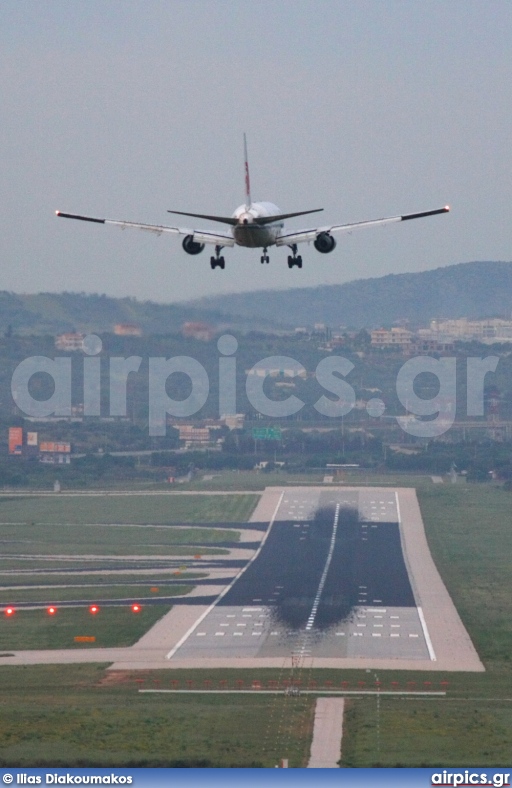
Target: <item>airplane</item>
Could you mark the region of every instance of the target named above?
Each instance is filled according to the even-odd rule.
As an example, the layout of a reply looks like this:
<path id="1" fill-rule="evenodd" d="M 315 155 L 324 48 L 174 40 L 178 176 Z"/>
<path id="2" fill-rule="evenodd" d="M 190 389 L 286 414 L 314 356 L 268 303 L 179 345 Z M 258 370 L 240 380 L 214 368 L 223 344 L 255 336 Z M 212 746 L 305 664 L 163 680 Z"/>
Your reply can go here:
<path id="1" fill-rule="evenodd" d="M 182 247 L 189 255 L 196 255 L 202 252 L 207 244 L 215 245 L 215 255 L 210 258 L 211 268 L 225 269 L 225 258 L 220 254 L 223 248 L 237 246 L 252 248 L 262 248 L 261 264 L 269 263 L 268 246 L 288 246 L 293 254 L 288 256 L 288 266 L 291 270 L 295 266 L 302 269 L 302 257 L 297 254 L 297 244 L 312 241 L 317 251 L 323 254 L 332 252 L 336 245 L 336 240 L 331 233 L 351 232 L 356 229 L 383 225 L 445 213 L 450 210 L 449 205 L 439 209 L 347 224 L 331 225 L 284 233 L 284 219 L 320 212 L 322 208 L 296 212 L 284 213 L 272 202 L 252 202 L 250 184 L 246 135 L 244 135 L 245 179 L 245 202 L 236 209 L 231 217 L 191 213 L 173 210 L 167 211 L 172 214 L 208 220 L 231 226 L 229 233 L 218 230 L 199 230 L 187 228 L 156 225 L 109 219 L 102 219 L 56 211 L 56 216 L 101 224 L 110 224 L 125 228 L 135 228 L 159 234 L 166 233 L 183 235 Z"/>

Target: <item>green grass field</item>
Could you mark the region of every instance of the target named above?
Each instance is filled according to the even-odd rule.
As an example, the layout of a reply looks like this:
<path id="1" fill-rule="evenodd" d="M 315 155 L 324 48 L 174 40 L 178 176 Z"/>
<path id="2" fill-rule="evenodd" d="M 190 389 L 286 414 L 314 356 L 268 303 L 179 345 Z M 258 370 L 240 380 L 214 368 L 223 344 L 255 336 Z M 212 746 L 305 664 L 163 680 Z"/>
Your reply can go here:
<path id="1" fill-rule="evenodd" d="M 490 672 L 503 671 L 509 673 L 512 681 L 512 495 L 502 488 L 483 485 L 438 485 L 437 489 L 425 488 L 417 491 L 432 555 L 449 592 L 481 658 Z"/>
<path id="2" fill-rule="evenodd" d="M 152 626 L 171 609 L 171 605 L 162 605 L 143 605 L 140 613 L 133 613 L 129 605 L 108 607 L 102 607 L 96 615 L 90 614 L 87 607 L 59 608 L 55 616 L 48 615 L 45 610 L 18 610 L 12 618 L 0 617 L 0 650 L 7 652 L 14 650 L 33 649 L 91 648 L 132 646 Z M 74 643 L 75 636 L 96 637 L 95 643 Z M 6 666 L 0 666 L 0 685 L 3 681 L 2 674 Z M 20 686 L 20 697 L 24 697 L 25 689 Z M 60 666 L 65 673 L 67 666 Z"/>
<path id="3" fill-rule="evenodd" d="M 72 666 L 4 667 L 0 669 L 0 765 L 9 766 L 158 766 L 274 766 L 280 757 L 289 757 L 291 766 L 304 766 L 307 762 L 312 729 L 314 702 L 305 697 L 292 704 L 284 696 L 193 696 L 145 695 L 138 692 L 138 684 L 131 681 L 115 683 L 105 676 L 103 665 L 77 665 Z"/>
<path id="4" fill-rule="evenodd" d="M 24 555 L 72 556 L 89 555 L 111 555 L 115 546 L 115 555 L 153 555 L 161 557 L 173 555 L 175 546 L 189 546 L 188 553 L 197 552 L 194 546 L 213 545 L 219 542 L 236 542 L 239 538 L 239 532 L 233 529 L 175 527 L 171 526 L 104 525 L 41 523 L 29 524 L 20 523 L 16 524 L 0 524 L 2 536 L 2 552 L 5 557 Z"/>
<path id="5" fill-rule="evenodd" d="M 345 732 L 342 764 L 346 767 L 371 766 L 395 767 L 400 766 L 431 767 L 459 767 L 461 763 L 466 767 L 504 767 L 510 765 L 510 735 L 512 728 L 512 710 L 510 702 L 495 700 L 414 700 L 394 698 L 348 700 L 345 713 Z"/>
<path id="6" fill-rule="evenodd" d="M 205 547 L 201 545 L 175 545 L 167 549 L 165 554 L 125 555 L 113 557 L 111 552 L 98 555 L 83 554 L 79 556 L 71 556 L 65 555 L 60 558 L 51 558 L 44 555 L 20 554 L 6 558 L 0 558 L 0 582 L 3 574 L 32 571 L 39 573 L 43 570 L 72 570 L 88 571 L 94 569 L 111 571 L 118 568 L 148 568 L 169 567 L 178 560 L 185 566 L 191 555 L 227 555 L 227 549 L 216 547 Z M 174 557 L 175 561 L 171 561 L 170 556 Z"/>
<path id="7" fill-rule="evenodd" d="M 112 584 L 128 584 L 132 583 L 143 584 L 148 587 L 168 584 L 171 588 L 175 582 L 193 583 L 197 579 L 204 578 L 207 574 L 199 572 L 189 572 L 182 570 L 174 570 L 167 574 L 160 573 L 158 568 L 146 574 L 131 574 L 121 567 L 117 572 L 107 571 L 96 573 L 87 573 L 87 566 L 84 573 L 68 572 L 52 572 L 49 578 L 44 569 L 28 574 L 0 573 L 1 589 L 10 588 L 45 585 L 49 586 L 68 585 L 71 576 L 77 584 L 107 585 Z"/>
<path id="8" fill-rule="evenodd" d="M 181 585 L 170 585 L 166 587 L 159 587 L 158 592 L 151 593 L 149 585 L 131 585 L 117 584 L 113 585 L 75 584 L 68 587 L 55 588 L 50 586 L 38 588 L 0 590 L 0 605 L 6 604 L 15 605 L 19 603 L 41 602 L 53 604 L 58 602 L 84 600 L 91 603 L 100 599 L 109 600 L 135 599 L 140 600 L 183 595 L 189 593 L 193 586 Z M 0 628 L 3 623 L 0 619 Z"/>
<path id="9" fill-rule="evenodd" d="M 259 499 L 256 495 L 197 496 L 183 495 L 120 495 L 108 494 L 80 495 L 67 495 L 0 497 L 0 523 L 99 524 L 126 524 L 217 523 L 246 522 Z"/>

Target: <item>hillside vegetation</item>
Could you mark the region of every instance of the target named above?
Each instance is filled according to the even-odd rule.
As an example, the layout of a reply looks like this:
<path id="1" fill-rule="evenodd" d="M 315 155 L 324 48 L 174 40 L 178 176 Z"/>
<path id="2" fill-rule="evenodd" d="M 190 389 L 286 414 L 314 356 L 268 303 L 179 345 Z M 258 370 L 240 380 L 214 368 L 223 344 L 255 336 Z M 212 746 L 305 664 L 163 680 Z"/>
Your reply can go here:
<path id="1" fill-rule="evenodd" d="M 46 293 L 22 295 L 0 290 L 0 333 L 41 334 L 55 334 L 74 331 L 89 332 L 112 332 L 115 324 L 121 323 L 136 324 L 146 334 L 165 334 L 178 332 L 185 321 L 203 321 L 213 325 L 232 324 L 241 328 L 251 328 L 251 321 L 238 321 L 205 307 L 160 304 L 149 301 L 142 302 L 130 297 L 119 299 L 104 295 L 80 293 Z"/>
<path id="2" fill-rule="evenodd" d="M 504 316 L 509 317 L 512 310 L 512 262 L 470 262 L 417 273 L 388 275 L 383 277 L 352 281 L 341 285 L 330 285 L 281 291 L 270 290 L 213 297 L 194 302 L 195 307 L 219 310 L 227 314 L 263 319 L 275 319 L 275 315 L 284 315 L 288 324 L 297 326 L 310 325 L 321 322 L 334 326 L 342 324 L 355 329 L 379 327 L 406 318 L 413 324 L 426 324 L 433 318 L 443 318 Z"/>
<path id="3" fill-rule="evenodd" d="M 379 327 L 407 318 L 413 324 L 425 324 L 433 318 L 510 316 L 512 309 L 512 262 L 470 262 L 418 273 L 389 275 L 380 278 L 362 279 L 343 284 L 284 290 L 269 290 L 216 296 L 192 302 L 167 305 L 128 297 L 120 299 L 104 295 L 66 292 L 60 294 L 44 293 L 28 295 L 0 291 L 0 333 L 53 334 L 75 330 L 80 331 L 111 332 L 115 323 L 135 323 L 147 334 L 176 333 L 186 321 L 202 321 L 212 325 L 244 330 L 254 329 L 267 330 L 314 324 L 320 322 L 333 326 L 343 325 L 355 329 Z"/>

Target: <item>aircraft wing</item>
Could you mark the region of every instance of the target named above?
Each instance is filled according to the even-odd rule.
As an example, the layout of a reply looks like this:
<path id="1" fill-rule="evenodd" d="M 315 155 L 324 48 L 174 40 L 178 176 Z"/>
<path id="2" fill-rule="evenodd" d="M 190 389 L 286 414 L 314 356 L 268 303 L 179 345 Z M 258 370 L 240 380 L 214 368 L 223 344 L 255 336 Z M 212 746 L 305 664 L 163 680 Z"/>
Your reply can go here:
<path id="1" fill-rule="evenodd" d="M 435 215 L 445 213 L 450 210 L 448 206 L 443 207 L 443 208 L 429 211 L 385 218 L 346 224 L 326 226 L 312 229 L 288 233 L 279 236 L 276 241 L 277 246 L 287 245 L 313 241 L 322 233 L 328 233 L 341 232 L 350 233 L 354 230 L 376 226 L 382 226 L 393 223 Z"/>
<path id="2" fill-rule="evenodd" d="M 234 246 L 234 237 L 229 233 L 225 233 L 218 231 L 198 230 L 160 225 L 154 225 L 103 218 L 103 219 L 66 213 L 60 211 L 56 211 L 56 215 L 60 217 L 79 220 L 94 223 L 115 225 L 123 229 L 128 228 L 133 228 L 143 230 L 157 234 L 168 233 L 180 235 L 188 235 L 193 236 L 194 241 L 201 243 L 228 246 Z"/>

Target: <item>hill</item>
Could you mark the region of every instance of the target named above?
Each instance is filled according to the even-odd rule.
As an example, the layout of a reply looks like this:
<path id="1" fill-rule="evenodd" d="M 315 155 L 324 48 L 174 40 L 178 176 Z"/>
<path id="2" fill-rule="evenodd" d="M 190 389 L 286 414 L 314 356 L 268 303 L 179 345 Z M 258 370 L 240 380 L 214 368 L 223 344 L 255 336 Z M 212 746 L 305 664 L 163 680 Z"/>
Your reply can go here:
<path id="1" fill-rule="evenodd" d="M 115 323 L 135 323 L 147 334 L 176 333 L 186 321 L 197 321 L 237 330 L 274 330 L 323 322 L 333 326 L 343 325 L 356 329 L 389 325 L 406 318 L 412 324 L 426 324 L 433 318 L 510 316 L 512 311 L 512 262 L 470 262 L 418 273 L 389 275 L 379 278 L 352 281 L 344 284 L 284 290 L 269 290 L 217 296 L 192 302 L 167 305 L 127 298 L 118 299 L 96 294 L 74 293 L 22 295 L 0 290 L 0 334 L 10 331 L 20 334 L 56 334 L 73 330 L 87 332 L 111 332 Z"/>
<path id="2" fill-rule="evenodd" d="M 212 297 L 190 303 L 197 308 L 214 309 L 228 314 L 276 321 L 276 315 L 283 315 L 288 325 L 300 326 L 323 322 L 333 326 L 342 325 L 355 329 L 385 326 L 405 318 L 413 324 L 426 324 L 433 318 L 440 318 L 510 316 L 512 311 L 512 262 L 468 262 L 417 273 L 388 275 L 383 277 L 352 281 L 345 284 L 293 289 L 283 291 L 269 290 Z"/>
<path id="3" fill-rule="evenodd" d="M 20 295 L 0 290 L 0 334 L 11 332 L 18 334 L 56 334 L 73 331 L 90 332 L 111 332 L 116 323 L 129 323 L 139 325 L 144 334 L 164 334 L 177 332 L 185 321 L 200 321 L 216 326 L 229 325 L 239 329 L 259 328 L 265 325 L 265 321 L 258 319 L 234 318 L 223 314 L 215 309 L 185 305 L 166 305 L 147 301 L 142 303 L 134 298 L 112 298 L 105 295 L 78 293 L 42 293 L 35 295 Z"/>

